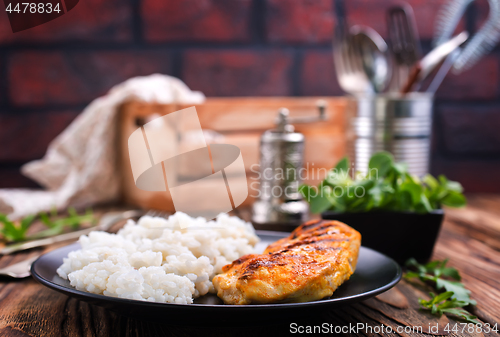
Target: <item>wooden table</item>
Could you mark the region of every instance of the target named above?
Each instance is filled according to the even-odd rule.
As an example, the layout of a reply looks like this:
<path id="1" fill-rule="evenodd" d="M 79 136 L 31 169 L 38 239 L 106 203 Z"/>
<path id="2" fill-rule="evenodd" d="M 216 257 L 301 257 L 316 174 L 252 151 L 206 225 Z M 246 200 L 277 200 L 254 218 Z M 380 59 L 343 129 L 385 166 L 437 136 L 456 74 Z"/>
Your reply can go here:
<path id="1" fill-rule="evenodd" d="M 0 284 L 0 336 L 153 336 L 157 335 L 174 336 L 230 336 L 241 335 L 246 336 L 283 335 L 290 332 L 292 322 L 285 320 L 266 325 L 253 321 L 242 327 L 196 327 L 176 326 L 168 323 L 143 321 L 124 317 L 48 289 L 31 279 L 16 281 L 1 279 Z M 435 249 L 434 258 L 440 259 L 449 258 L 449 265 L 458 268 L 463 277 L 463 281 L 479 304 L 472 311 L 484 322 L 494 324 L 500 321 L 500 196 L 469 195 L 469 205 L 464 209 L 447 211 L 446 219 Z M 380 335 L 397 336 L 425 336 L 425 333 L 408 332 L 412 326 L 422 326 L 424 332 L 430 324 L 435 325 L 439 321 L 441 328 L 448 322 L 454 325 L 454 321 L 443 316 L 440 320 L 418 309 L 417 297 L 425 296 L 427 290 L 420 285 L 402 281 L 392 290 L 379 297 L 337 309 L 326 310 L 315 317 L 305 317 L 297 322 L 298 326 L 329 324 L 345 327 L 362 323 L 372 327 L 390 326 L 393 333 Z M 36 252 L 0 257 L 0 267 L 19 261 Z M 466 332 L 452 333 L 449 336 L 495 336 L 495 333 L 470 333 Z M 368 328 L 361 332 L 347 335 L 374 336 L 378 334 Z M 410 306 L 407 309 L 396 308 L 406 303 Z M 396 333 L 398 327 L 402 332 L 406 328 L 406 332 Z"/>

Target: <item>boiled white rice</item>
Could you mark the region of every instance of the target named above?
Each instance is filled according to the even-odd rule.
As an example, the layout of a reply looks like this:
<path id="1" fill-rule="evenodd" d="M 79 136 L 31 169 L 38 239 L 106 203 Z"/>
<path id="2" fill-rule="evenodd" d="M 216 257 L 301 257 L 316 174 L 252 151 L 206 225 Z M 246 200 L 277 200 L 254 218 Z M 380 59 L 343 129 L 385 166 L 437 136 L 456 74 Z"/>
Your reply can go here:
<path id="1" fill-rule="evenodd" d="M 131 299 L 168 303 L 191 304 L 193 299 L 215 290 L 211 281 L 214 276 L 222 271 L 223 266 L 246 254 L 254 253 L 254 246 L 259 240 L 254 231 L 252 225 L 236 217 L 231 217 L 226 214 L 221 214 L 213 221 L 207 221 L 203 218 L 192 218 L 180 211 L 166 219 L 160 217 L 142 216 L 137 223 L 131 220 L 116 234 L 96 231 L 80 238 L 81 249 L 69 253 L 57 271 L 60 277 L 67 279 L 76 289 L 93 293 Z"/>

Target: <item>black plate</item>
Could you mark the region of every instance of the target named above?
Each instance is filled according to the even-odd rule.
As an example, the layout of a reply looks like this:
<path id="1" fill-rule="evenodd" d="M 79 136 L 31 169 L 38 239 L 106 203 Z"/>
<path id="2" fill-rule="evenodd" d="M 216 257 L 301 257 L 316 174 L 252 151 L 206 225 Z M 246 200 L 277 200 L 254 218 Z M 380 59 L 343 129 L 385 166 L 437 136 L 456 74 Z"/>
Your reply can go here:
<path id="1" fill-rule="evenodd" d="M 70 251 L 80 248 L 79 244 L 75 243 L 50 252 L 39 257 L 32 265 L 31 270 L 33 278 L 46 286 L 62 293 L 131 317 L 165 321 L 180 324 L 194 324 L 210 322 L 223 322 L 248 321 L 249 316 L 260 319 L 276 319 L 281 316 L 289 318 L 295 315 L 311 314 L 317 309 L 322 309 L 326 307 L 339 306 L 363 300 L 388 290 L 398 283 L 401 278 L 402 271 L 399 265 L 390 258 L 369 248 L 361 247 L 356 270 L 349 280 L 339 287 L 331 297 L 314 302 L 250 305 L 224 305 L 216 295 L 209 294 L 199 298 L 192 304 L 175 304 L 157 303 L 111 297 L 79 291 L 69 285 L 69 281 L 59 277 L 56 271 Z M 258 236 L 262 239 L 257 248 L 262 251 L 271 243 L 290 234 L 281 232 L 257 231 Z"/>

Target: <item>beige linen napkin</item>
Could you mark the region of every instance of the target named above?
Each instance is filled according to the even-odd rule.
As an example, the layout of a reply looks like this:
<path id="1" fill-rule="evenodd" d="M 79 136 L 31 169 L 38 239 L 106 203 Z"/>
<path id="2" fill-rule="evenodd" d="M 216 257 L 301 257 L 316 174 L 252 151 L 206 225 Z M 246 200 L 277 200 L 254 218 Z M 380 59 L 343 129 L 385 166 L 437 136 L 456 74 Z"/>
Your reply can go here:
<path id="1" fill-rule="evenodd" d="M 117 166 L 117 148 L 114 142 L 117 129 L 117 110 L 122 103 L 131 100 L 162 103 L 199 104 L 205 100 L 205 96 L 200 92 L 192 91 L 179 79 L 165 75 L 155 74 L 149 76 L 132 78 L 112 88 L 108 94 L 95 100 L 58 136 L 50 143 L 46 155 L 41 159 L 27 163 L 21 169 L 23 174 L 42 185 L 47 190 L 9 189 L 0 189 L 0 212 L 9 214 L 9 218 L 14 219 L 54 208 L 61 210 L 71 205 L 83 207 L 115 200 L 119 197 L 119 174 L 120 170 Z"/>

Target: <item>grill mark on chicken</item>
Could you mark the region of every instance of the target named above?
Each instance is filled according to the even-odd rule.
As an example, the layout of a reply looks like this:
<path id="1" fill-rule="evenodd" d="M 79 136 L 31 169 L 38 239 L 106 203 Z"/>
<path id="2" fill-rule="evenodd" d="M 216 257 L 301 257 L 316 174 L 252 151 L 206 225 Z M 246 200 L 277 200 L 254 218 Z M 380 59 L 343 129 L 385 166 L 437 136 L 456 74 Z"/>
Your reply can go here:
<path id="1" fill-rule="evenodd" d="M 270 253 L 266 256 L 259 259 L 250 259 L 249 263 L 245 265 L 242 269 L 242 274 L 238 279 L 243 279 L 251 277 L 260 267 L 271 268 L 278 266 L 284 266 L 288 264 L 284 262 L 283 263 L 282 254 L 292 251 L 287 248 L 273 253 Z M 304 251 L 311 252 L 316 251 L 316 252 L 328 250 L 339 250 L 339 247 L 331 247 L 313 246 L 307 247 L 307 246 L 302 249 Z M 304 261 L 304 255 L 297 254 L 293 255 L 287 255 L 292 258 L 302 259 L 301 263 L 316 263 L 316 260 Z M 294 267 L 292 264 L 292 268 Z"/>
<path id="2" fill-rule="evenodd" d="M 226 304 L 236 304 L 298 302 L 317 300 L 326 297 L 331 296 L 338 286 L 348 279 L 355 269 L 361 238 L 360 234 L 349 226 L 337 221 L 314 220 L 305 223 L 292 232 L 289 237 L 280 240 L 268 246 L 264 253 L 260 255 L 253 254 L 244 256 L 230 264 L 223 267 L 223 273 L 214 277 L 213 282 L 218 294 Z"/>

